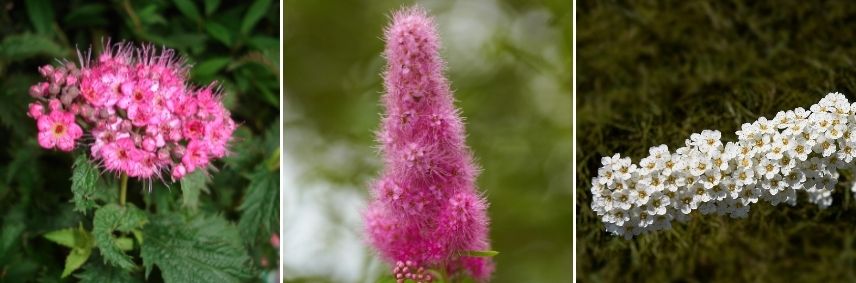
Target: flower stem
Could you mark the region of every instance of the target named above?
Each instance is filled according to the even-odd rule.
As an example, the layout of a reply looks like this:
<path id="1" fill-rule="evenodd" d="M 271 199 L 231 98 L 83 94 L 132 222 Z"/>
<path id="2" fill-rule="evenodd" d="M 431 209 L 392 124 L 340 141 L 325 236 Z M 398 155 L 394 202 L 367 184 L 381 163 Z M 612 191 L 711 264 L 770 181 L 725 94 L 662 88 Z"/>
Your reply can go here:
<path id="1" fill-rule="evenodd" d="M 128 178 L 127 174 L 123 173 L 122 172 L 120 184 L 120 189 L 119 202 L 120 206 L 124 206 L 126 201 L 127 188 Z"/>

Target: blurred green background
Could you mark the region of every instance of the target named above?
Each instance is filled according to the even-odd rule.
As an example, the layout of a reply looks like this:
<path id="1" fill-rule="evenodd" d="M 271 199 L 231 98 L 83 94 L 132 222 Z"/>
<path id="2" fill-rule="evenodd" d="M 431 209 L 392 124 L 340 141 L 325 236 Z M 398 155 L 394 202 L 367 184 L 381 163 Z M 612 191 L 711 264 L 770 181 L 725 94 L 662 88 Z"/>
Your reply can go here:
<path id="1" fill-rule="evenodd" d="M 441 53 L 448 63 L 447 74 L 467 124 L 468 142 L 483 169 L 477 184 L 490 203 L 492 249 L 500 251 L 493 282 L 571 282 L 572 240 L 571 180 L 572 78 L 571 1 L 512 1 L 474 0 L 469 1 L 417 1 L 436 18 L 443 47 Z M 382 165 L 374 138 L 380 119 L 381 73 L 384 67 L 382 33 L 391 12 L 415 1 L 285 1 L 284 14 L 284 81 L 283 224 L 284 280 L 291 282 L 375 282 L 379 276 L 390 272 L 363 241 L 360 213 L 368 197 L 368 183 L 379 174 Z"/>
<path id="2" fill-rule="evenodd" d="M 75 48 L 100 50 L 102 40 L 144 42 L 175 49 L 193 65 L 191 76 L 193 82 L 202 86 L 216 79 L 223 86 L 225 103 L 240 126 L 235 135 L 231 156 L 214 164 L 218 169 L 208 187 L 210 192 L 200 195 L 199 211 L 209 215 L 221 215 L 235 223 L 245 214 L 239 210 L 249 184 L 249 175 L 261 173 L 277 175 L 275 162 L 279 143 L 279 21 L 280 4 L 274 1 L 215 1 L 162 0 L 66 1 L 33 0 L 29 1 L 0 1 L 0 282 L 58 282 L 68 250 L 41 237 L 44 232 L 83 224 L 89 230 L 92 214 L 85 216 L 72 211 L 70 183 L 74 154 L 41 149 L 36 142 L 36 124 L 26 113 L 29 101 L 28 87 L 41 79 L 36 67 L 66 59 L 77 61 Z M 177 184 L 168 189 L 158 182 L 150 194 L 139 181 L 129 184 L 128 201 L 146 209 L 153 202 L 159 203 L 158 213 L 195 213 L 184 208 Z M 248 245 L 248 251 L 259 268 L 258 280 L 265 276 L 276 277 L 277 250 L 269 244 L 270 233 L 246 240 L 257 244 Z M 83 269 L 105 270 L 98 255 L 93 255 Z M 275 182 L 267 194 L 273 203 L 278 199 Z M 149 278 L 154 282 L 160 278 L 155 271 Z M 136 278 L 142 279 L 142 272 L 135 272 Z M 272 157 L 274 166 L 265 166 Z M 77 281 L 73 276 L 63 281 Z"/>
<path id="3" fill-rule="evenodd" d="M 748 219 L 740 220 L 714 216 L 697 216 L 690 223 L 674 225 L 672 230 L 645 235 L 632 240 L 614 237 L 603 231 L 603 225 L 590 208 L 590 183 L 600 165 L 600 157 L 620 153 L 637 161 L 648 154 L 648 147 L 665 144 L 674 149 L 694 132 L 710 129 L 722 130 L 724 140 L 735 140 L 740 125 L 763 116 L 771 118 L 776 112 L 814 104 L 829 92 L 842 92 L 853 102 L 856 88 L 856 48 L 852 41 L 856 33 L 856 6 L 840 1 L 775 2 L 771 1 L 657 1 L 628 3 L 624 1 L 580 1 L 578 5 L 577 122 L 577 233 L 576 264 L 579 282 L 856 282 L 856 208 L 849 188 L 839 184 L 832 207 L 823 211 L 806 202 L 802 193 L 796 207 L 761 204 L 753 206 Z"/>

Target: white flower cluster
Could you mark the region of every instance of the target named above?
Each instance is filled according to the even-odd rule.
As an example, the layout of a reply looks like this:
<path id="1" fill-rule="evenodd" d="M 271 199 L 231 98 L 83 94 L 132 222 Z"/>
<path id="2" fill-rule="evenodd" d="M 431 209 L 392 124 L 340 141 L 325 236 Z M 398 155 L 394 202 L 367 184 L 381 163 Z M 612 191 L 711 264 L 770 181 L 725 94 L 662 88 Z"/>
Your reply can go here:
<path id="1" fill-rule="evenodd" d="M 852 162 L 856 156 L 856 103 L 850 104 L 843 94 L 831 93 L 807 110 L 800 108 L 778 113 L 771 121 L 763 117 L 752 123 L 745 123 L 737 133 L 738 141 L 722 143 L 720 131 L 707 130 L 691 135 L 684 146 L 670 152 L 665 144 L 650 148 L 649 155 L 636 164 L 618 154 L 602 158 L 602 166 L 592 181 L 593 209 L 602 219 L 608 232 L 630 238 L 644 232 L 670 229 L 672 220 L 687 221 L 695 209 L 703 215 L 711 214 L 728 215 L 734 218 L 748 217 L 749 206 L 761 199 L 776 205 L 780 203 L 797 204 L 797 191 L 804 191 L 808 196 L 808 201 L 825 209 L 833 203 L 831 195 L 839 178 L 838 169 L 854 169 Z"/>

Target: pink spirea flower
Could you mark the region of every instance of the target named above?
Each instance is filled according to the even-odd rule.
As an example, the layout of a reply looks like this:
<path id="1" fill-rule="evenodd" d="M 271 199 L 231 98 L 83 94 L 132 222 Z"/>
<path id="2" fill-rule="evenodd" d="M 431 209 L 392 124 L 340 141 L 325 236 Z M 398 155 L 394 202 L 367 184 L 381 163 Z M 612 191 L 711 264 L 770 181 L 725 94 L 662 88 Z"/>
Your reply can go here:
<path id="1" fill-rule="evenodd" d="M 198 169 L 207 167 L 213 159 L 224 157 L 228 152 L 227 146 L 236 127 L 228 111 L 222 104 L 218 91 L 213 84 L 205 87 L 191 87 L 187 81 L 188 66 L 170 49 L 158 50 L 150 45 L 136 46 L 128 43 L 108 44 L 94 61 L 89 53 L 80 53 L 80 66 L 68 61 L 60 66 L 45 65 L 38 70 L 46 80 L 32 86 L 28 93 L 37 100 L 29 106 L 28 115 L 38 121 L 39 143 L 43 148 L 71 151 L 84 134 L 91 135 L 92 142 L 87 144 L 89 155 L 107 170 L 143 179 L 160 178 L 169 173 L 175 181 Z"/>
<path id="2" fill-rule="evenodd" d="M 75 141 L 81 137 L 83 133 L 81 128 L 74 122 L 74 114 L 57 109 L 52 109 L 50 113 L 46 115 L 36 115 L 33 117 L 37 119 L 37 126 L 39 131 L 38 136 L 38 142 L 40 146 L 50 149 L 55 147 L 60 150 L 65 151 L 71 151 L 75 145 Z"/>
<path id="3" fill-rule="evenodd" d="M 443 74 L 444 63 L 438 52 L 440 45 L 434 22 L 422 8 L 410 8 L 394 13 L 391 25 L 385 31 L 387 67 L 384 77 L 385 91 L 383 101 L 386 112 L 378 136 L 386 166 L 379 179 L 373 183 L 372 193 L 373 199 L 364 213 L 364 223 L 368 240 L 388 263 L 415 262 L 421 267 L 444 268 L 453 276 L 468 275 L 480 281 L 488 281 L 493 269 L 493 262 L 488 258 L 465 256 L 466 251 L 489 249 L 488 232 L 487 203 L 478 193 L 474 184 L 478 171 L 464 138 L 464 126 L 454 105 L 450 87 Z"/>

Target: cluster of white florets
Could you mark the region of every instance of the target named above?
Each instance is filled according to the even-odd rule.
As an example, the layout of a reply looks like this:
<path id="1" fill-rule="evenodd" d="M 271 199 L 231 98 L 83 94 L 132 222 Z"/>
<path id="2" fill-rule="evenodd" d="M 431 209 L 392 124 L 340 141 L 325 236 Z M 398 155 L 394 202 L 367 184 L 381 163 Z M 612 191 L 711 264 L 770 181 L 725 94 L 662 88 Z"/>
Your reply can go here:
<path id="1" fill-rule="evenodd" d="M 720 131 L 711 130 L 692 134 L 683 147 L 670 152 L 665 144 L 650 148 L 649 155 L 634 165 L 628 157 L 617 155 L 602 158 L 602 166 L 592 181 L 593 209 L 602 219 L 608 232 L 630 238 L 644 232 L 669 229 L 673 220 L 684 222 L 689 220 L 693 211 L 698 210 L 702 215 L 715 214 L 741 218 L 747 218 L 750 204 L 763 200 L 775 205 L 782 203 L 796 205 L 798 191 L 804 191 L 808 196 L 808 201 L 824 209 L 832 204 L 831 194 L 838 182 L 840 168 L 851 171 L 856 153 L 856 103 L 850 104 L 843 94 L 832 92 L 808 110 L 801 108 L 778 113 L 771 121 L 763 117 L 752 123 L 745 123 L 737 133 L 738 141 L 722 143 Z M 856 194 L 856 187 L 850 189 Z"/>

